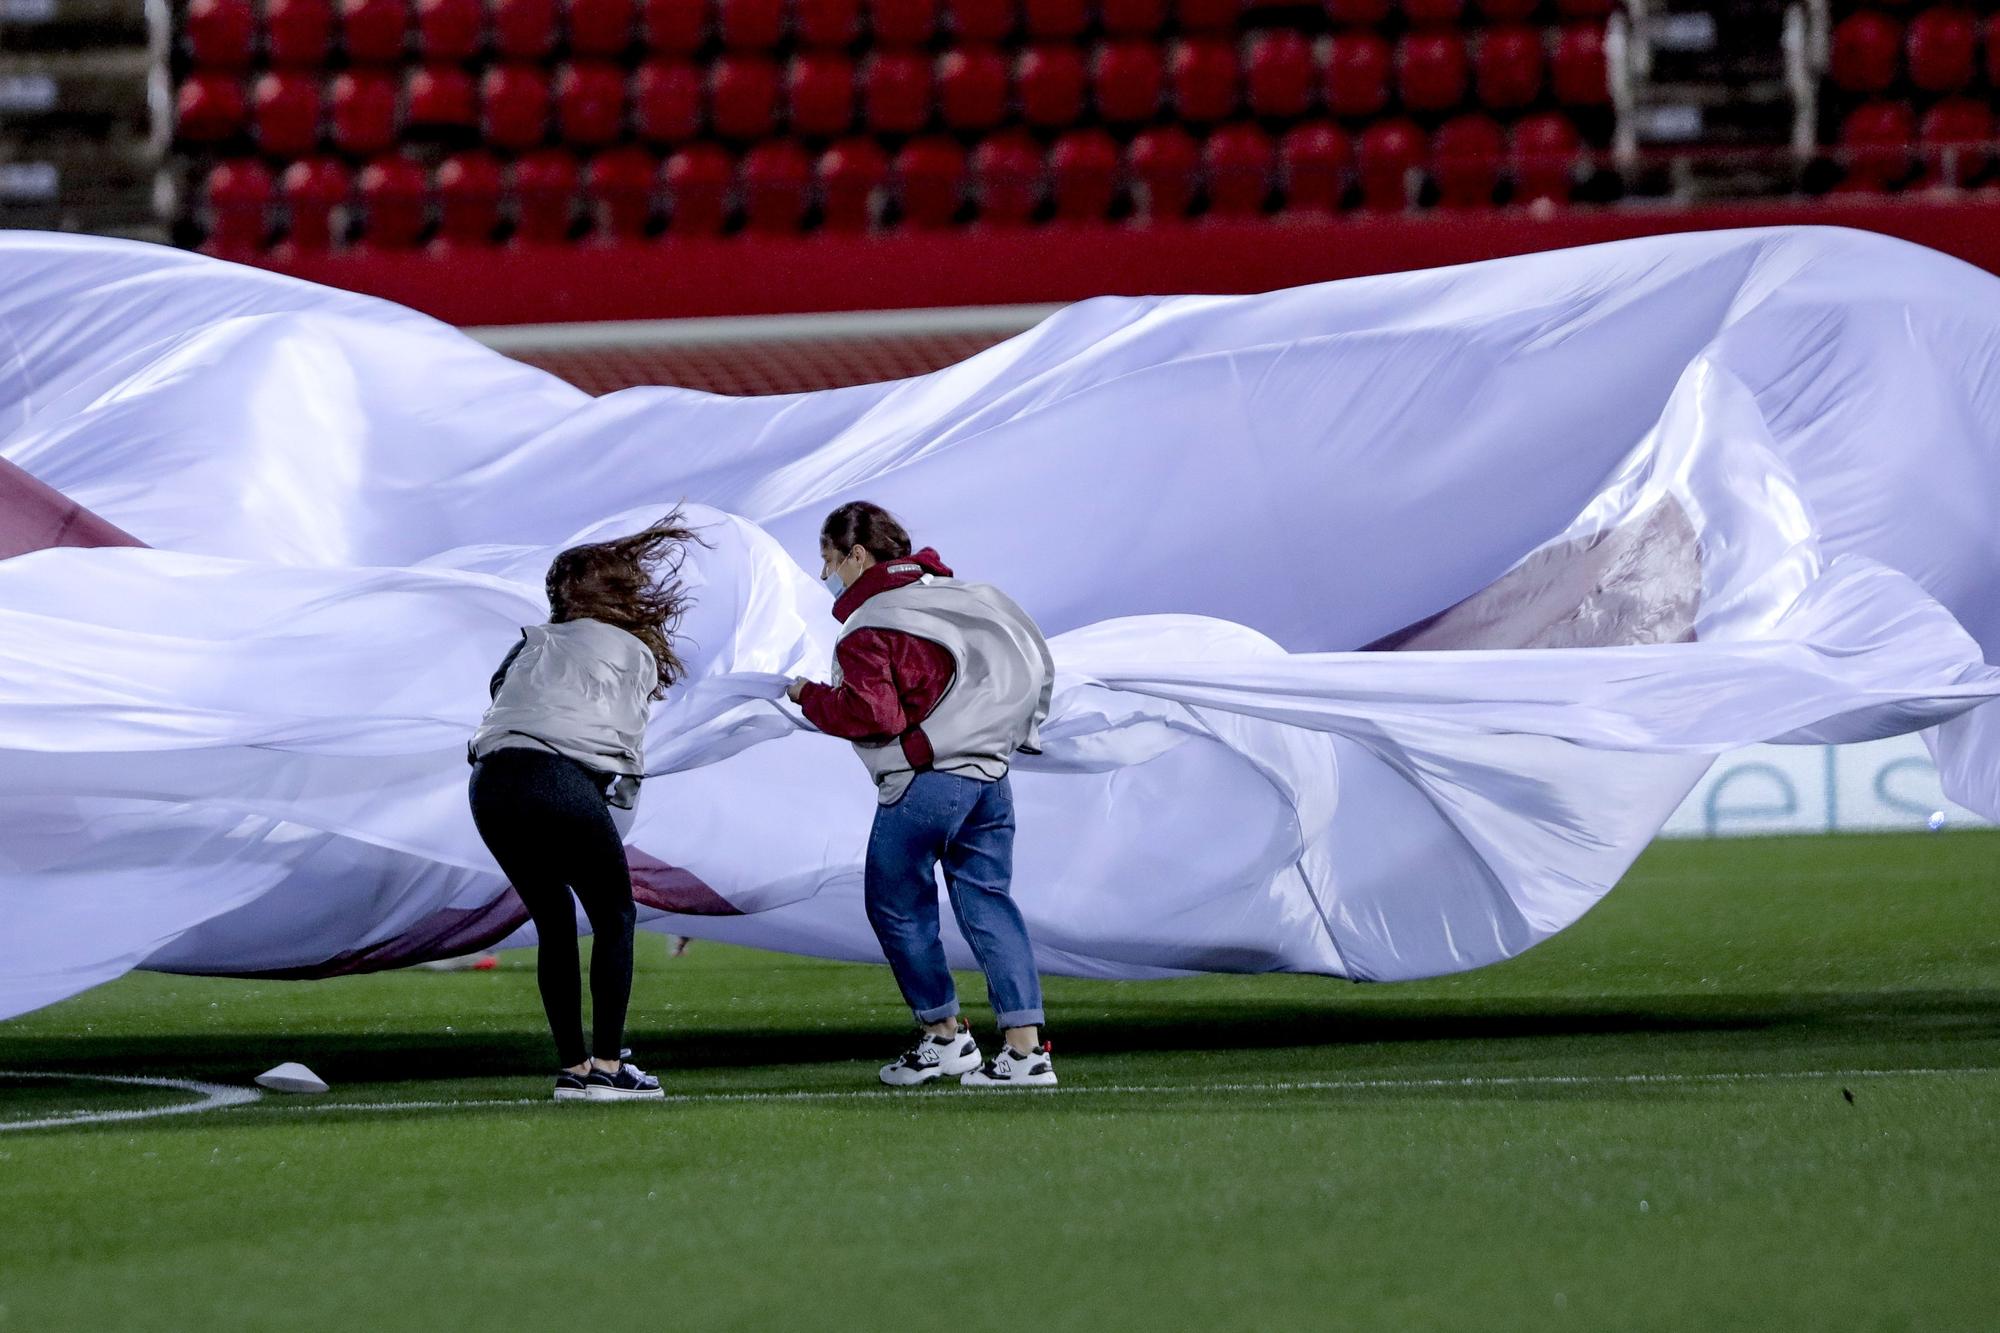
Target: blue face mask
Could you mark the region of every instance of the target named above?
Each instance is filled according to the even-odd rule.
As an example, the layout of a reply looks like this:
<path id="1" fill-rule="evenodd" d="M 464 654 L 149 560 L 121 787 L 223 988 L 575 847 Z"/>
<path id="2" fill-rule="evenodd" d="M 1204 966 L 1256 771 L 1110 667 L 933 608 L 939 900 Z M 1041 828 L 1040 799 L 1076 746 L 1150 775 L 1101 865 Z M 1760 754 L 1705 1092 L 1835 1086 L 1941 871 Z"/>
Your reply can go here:
<path id="1" fill-rule="evenodd" d="M 836 599 L 844 595 L 847 586 L 837 571 L 829 571 L 824 577 L 822 582 Z"/>

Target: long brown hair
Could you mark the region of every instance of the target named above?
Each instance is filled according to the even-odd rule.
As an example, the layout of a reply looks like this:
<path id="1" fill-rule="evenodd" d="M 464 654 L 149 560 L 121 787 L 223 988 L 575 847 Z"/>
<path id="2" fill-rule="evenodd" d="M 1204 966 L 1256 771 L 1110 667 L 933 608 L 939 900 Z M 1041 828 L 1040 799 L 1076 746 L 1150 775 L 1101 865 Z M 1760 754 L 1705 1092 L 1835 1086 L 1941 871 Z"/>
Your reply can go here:
<path id="1" fill-rule="evenodd" d="M 590 618 L 627 631 L 644 642 L 654 655 L 659 679 L 651 697 L 658 699 L 685 671 L 672 643 L 674 630 L 691 602 L 678 579 L 688 542 L 707 544 L 685 521 L 679 507 L 641 532 L 608 541 L 570 547 L 556 556 L 547 573 L 546 588 L 553 623 Z"/>

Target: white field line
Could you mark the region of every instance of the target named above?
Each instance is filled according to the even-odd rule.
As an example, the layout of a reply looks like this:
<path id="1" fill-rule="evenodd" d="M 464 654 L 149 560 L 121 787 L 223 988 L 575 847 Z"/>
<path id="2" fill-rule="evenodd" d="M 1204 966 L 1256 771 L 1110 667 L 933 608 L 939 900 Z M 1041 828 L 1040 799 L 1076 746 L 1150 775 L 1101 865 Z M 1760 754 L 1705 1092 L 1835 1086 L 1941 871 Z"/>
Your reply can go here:
<path id="1" fill-rule="evenodd" d="M 1074 1084 L 1027 1090 L 1046 1097 L 1101 1095 L 1279 1094 L 1305 1092 L 1481 1090 L 1490 1088 L 1547 1087 L 1679 1086 L 1787 1081 L 1995 1075 L 2000 1068 L 1917 1068 L 1847 1069 L 1677 1074 L 1468 1076 L 1455 1078 L 1318 1080 L 1267 1082 L 1156 1084 Z M 855 1101 L 905 1099 L 912 1094 L 887 1088 L 822 1091 L 673 1094 L 641 1105 L 725 1103 Z M 452 1110 L 557 1105 L 550 1097 L 531 1098 L 365 1102 L 305 1102 L 274 1108 L 294 1112 L 389 1112 L 419 1110 Z"/>
<path id="2" fill-rule="evenodd" d="M 262 1090 L 171 1078 L 104 1075 L 61 1072 L 0 1071 L 0 1078 L 19 1079 L 70 1080 L 152 1087 L 198 1094 L 200 1100 L 163 1106 L 111 1111 L 76 1111 L 30 1120 L 0 1121 L 0 1131 L 8 1131 L 118 1122 L 196 1113 L 256 1102 L 264 1096 Z"/>

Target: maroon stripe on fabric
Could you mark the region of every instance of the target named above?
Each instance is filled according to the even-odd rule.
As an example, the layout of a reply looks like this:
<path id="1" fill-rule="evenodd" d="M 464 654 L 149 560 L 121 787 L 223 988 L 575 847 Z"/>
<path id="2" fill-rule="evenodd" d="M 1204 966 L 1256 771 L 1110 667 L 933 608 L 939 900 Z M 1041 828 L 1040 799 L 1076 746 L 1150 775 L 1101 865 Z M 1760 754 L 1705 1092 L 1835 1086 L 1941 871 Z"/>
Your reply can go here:
<path id="1" fill-rule="evenodd" d="M 645 907 L 686 915 L 713 916 L 742 915 L 741 911 L 692 873 L 682 868 L 669 865 L 630 845 L 625 848 L 632 878 L 635 901 Z"/>
<path id="2" fill-rule="evenodd" d="M 261 979 L 319 979 L 401 968 L 420 962 L 463 955 L 494 946 L 528 920 L 528 913 L 511 887 L 491 903 L 475 909 L 452 908 L 440 910 L 390 940 L 335 956 L 317 965 L 226 974 Z M 627 846 L 635 903 L 654 910 L 705 916 L 741 915 L 740 911 L 692 873 Z"/>
<path id="3" fill-rule="evenodd" d="M 142 547 L 143 543 L 10 462 L 0 458 L 0 560 L 52 547 Z"/>

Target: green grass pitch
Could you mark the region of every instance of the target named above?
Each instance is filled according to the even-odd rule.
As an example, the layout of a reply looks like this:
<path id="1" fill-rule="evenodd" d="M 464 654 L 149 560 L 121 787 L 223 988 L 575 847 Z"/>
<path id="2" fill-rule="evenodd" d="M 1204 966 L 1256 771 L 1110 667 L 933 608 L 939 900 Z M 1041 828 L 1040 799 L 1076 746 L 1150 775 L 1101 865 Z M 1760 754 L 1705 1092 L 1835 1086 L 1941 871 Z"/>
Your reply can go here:
<path id="1" fill-rule="evenodd" d="M 1511 964 L 1444 980 L 1373 988 L 1311 977 L 1213 977 L 1150 983 L 1051 982 L 1049 1000 L 1063 1089 L 1053 1093 L 885 1092 L 873 1080 L 908 1028 L 886 971 L 702 945 L 673 960 L 659 937 L 643 937 L 631 1042 L 676 1097 L 664 1105 L 580 1106 L 545 1103 L 550 1055 L 525 953 L 490 974 L 405 973 L 303 985 L 138 975 L 0 1027 L 0 1070 L 174 1077 L 237 1085 L 281 1059 L 304 1059 L 334 1091 L 162 1118 L 0 1132 L 0 1330 L 101 1329 L 1215 1329 L 1987 1329 L 2000 1327 L 2000 831 L 1661 844 L 1585 922 Z M 63 1078 L 0 1080 L 0 1122 L 187 1103 L 194 1094 Z"/>

